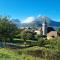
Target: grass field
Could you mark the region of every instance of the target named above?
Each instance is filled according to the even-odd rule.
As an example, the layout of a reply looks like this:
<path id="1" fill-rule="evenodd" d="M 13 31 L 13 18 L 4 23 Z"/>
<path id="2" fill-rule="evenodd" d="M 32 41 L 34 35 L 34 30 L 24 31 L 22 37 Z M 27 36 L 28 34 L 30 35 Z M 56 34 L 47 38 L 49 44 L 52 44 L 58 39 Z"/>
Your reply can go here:
<path id="1" fill-rule="evenodd" d="M 36 56 L 29 55 L 23 52 L 26 52 L 32 49 L 33 48 L 21 49 L 17 50 L 19 49 L 13 49 L 5 48 L 1 48 L 0 51 L 0 60 L 46 60 L 39 57 L 34 57 Z M 33 50 L 34 52 L 34 49 Z"/>
<path id="2" fill-rule="evenodd" d="M 4 48 L 0 48 L 0 60 L 60 60 L 60 39 L 58 40 L 48 40 L 45 42 L 50 42 L 49 47 L 48 48 L 44 46 L 44 47 L 39 46 L 41 47 L 37 46 L 36 46 L 34 45 L 35 46 L 30 46 L 22 48 L 18 47 L 20 48 L 10 48 L 14 46 Z M 17 42 L 15 46 L 21 46 L 21 44 L 17 44 Z M 36 43 L 34 41 L 34 43 L 32 45 Z M 15 41 L 16 41 L 16 40 L 15 39 Z M 29 41 L 29 40 L 28 39 L 28 41 Z M 15 43 L 15 42 L 14 41 L 14 43 Z M 27 43 L 28 43 L 28 42 L 27 41 Z M 24 44 L 23 45 L 24 47 Z M 47 45 L 48 45 L 48 44 L 47 43 Z M 51 46 L 50 47 L 50 45 L 51 45 Z"/>

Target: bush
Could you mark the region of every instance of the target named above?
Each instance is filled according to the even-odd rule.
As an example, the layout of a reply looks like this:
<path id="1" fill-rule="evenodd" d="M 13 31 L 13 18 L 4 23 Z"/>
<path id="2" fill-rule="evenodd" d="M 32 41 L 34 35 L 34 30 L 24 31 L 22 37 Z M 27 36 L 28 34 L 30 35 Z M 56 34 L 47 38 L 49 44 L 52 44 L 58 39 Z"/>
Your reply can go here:
<path id="1" fill-rule="evenodd" d="M 37 46 L 44 47 L 45 43 L 45 40 L 43 38 L 39 38 L 41 39 L 38 39 Z"/>

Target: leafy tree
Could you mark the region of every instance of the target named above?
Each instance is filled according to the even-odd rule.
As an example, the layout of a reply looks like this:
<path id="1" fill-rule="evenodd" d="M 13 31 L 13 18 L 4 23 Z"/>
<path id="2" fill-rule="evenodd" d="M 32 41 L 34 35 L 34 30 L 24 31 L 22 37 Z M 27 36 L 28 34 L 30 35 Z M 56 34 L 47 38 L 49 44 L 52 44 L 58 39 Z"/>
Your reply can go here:
<path id="1" fill-rule="evenodd" d="M 41 47 L 44 47 L 45 45 L 45 39 L 43 39 L 42 37 L 38 39 L 37 45 Z"/>
<path id="2" fill-rule="evenodd" d="M 15 24 L 10 21 L 9 17 L 0 17 L 0 39 L 4 41 L 10 39 L 8 40 L 12 40 L 18 29 L 17 28 Z"/>
<path id="3" fill-rule="evenodd" d="M 33 32 L 26 30 L 25 32 L 25 30 L 21 32 L 21 37 L 24 41 L 25 43 L 26 41 L 27 40 L 34 40 L 34 32 Z"/>
<path id="4" fill-rule="evenodd" d="M 35 35 L 34 32 L 28 31 L 29 30 L 25 31 L 26 30 L 22 31 L 21 35 L 23 39 L 28 40 L 32 40 L 36 37 L 33 36 Z"/>

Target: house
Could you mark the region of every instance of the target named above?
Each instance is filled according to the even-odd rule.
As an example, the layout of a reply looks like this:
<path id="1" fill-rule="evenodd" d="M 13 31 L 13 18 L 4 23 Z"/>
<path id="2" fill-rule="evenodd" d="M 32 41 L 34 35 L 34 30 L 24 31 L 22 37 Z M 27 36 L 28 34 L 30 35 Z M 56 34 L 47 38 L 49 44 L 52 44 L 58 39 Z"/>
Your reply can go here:
<path id="1" fill-rule="evenodd" d="M 51 32 L 47 33 L 47 39 L 51 39 L 57 37 L 58 36 L 56 31 L 49 31 Z"/>
<path id="2" fill-rule="evenodd" d="M 40 36 L 42 32 L 42 35 L 44 38 L 47 37 L 47 39 L 51 39 L 57 37 L 58 35 L 58 34 L 53 27 L 49 27 L 46 22 L 46 19 L 45 19 L 42 24 L 42 26 L 40 30 L 35 30 L 35 32 L 39 35 L 40 33 Z"/>
<path id="3" fill-rule="evenodd" d="M 42 28 L 39 29 L 34 31 L 37 35 L 41 35 L 42 31 Z"/>

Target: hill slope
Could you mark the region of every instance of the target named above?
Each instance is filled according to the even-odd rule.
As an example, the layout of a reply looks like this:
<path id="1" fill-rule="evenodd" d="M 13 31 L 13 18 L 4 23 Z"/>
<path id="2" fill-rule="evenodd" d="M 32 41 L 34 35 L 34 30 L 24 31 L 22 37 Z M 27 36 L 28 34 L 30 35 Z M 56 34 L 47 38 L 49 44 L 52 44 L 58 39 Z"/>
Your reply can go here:
<path id="1" fill-rule="evenodd" d="M 33 27 L 31 28 L 36 27 L 41 27 L 44 20 L 46 20 L 46 21 L 48 25 L 49 26 L 56 27 L 60 27 L 60 22 L 53 21 L 53 20 L 48 17 L 44 16 L 39 16 L 41 17 L 35 18 L 36 19 L 29 23 L 21 23 L 21 27 Z"/>

